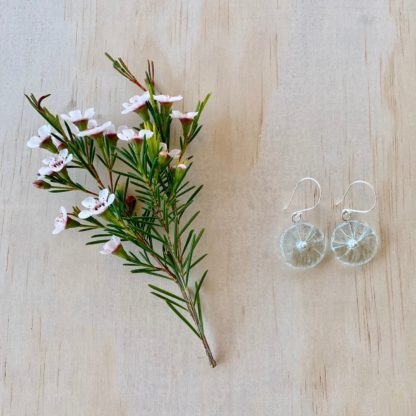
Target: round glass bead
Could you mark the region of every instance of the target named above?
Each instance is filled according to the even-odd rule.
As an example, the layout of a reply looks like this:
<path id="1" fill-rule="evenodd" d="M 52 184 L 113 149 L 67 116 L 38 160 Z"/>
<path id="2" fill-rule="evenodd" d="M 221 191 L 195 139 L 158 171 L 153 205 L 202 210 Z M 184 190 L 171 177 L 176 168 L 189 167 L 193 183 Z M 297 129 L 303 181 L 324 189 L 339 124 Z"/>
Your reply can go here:
<path id="1" fill-rule="evenodd" d="M 331 239 L 331 248 L 338 260 L 342 263 L 349 265 L 356 266 L 365 264 L 372 260 L 376 253 L 378 244 L 377 236 L 373 229 L 366 224 L 359 221 L 354 220 L 352 221 L 346 221 L 338 225 L 334 230 Z"/>
<path id="2" fill-rule="evenodd" d="M 323 232 L 312 224 L 300 221 L 287 229 L 281 236 L 280 243 L 281 254 L 286 263 L 290 266 L 297 268 L 311 268 L 319 264 L 325 255 L 326 242 Z"/>

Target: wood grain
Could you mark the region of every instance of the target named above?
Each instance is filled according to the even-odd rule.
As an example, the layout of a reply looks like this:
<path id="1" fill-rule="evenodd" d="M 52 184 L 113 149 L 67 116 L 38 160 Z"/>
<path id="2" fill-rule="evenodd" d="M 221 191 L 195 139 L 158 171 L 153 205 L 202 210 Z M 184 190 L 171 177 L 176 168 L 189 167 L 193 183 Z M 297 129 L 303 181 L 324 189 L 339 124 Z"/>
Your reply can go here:
<path id="1" fill-rule="evenodd" d="M 40 0 L 36 2 L 1 0 L 0 29 L 3 59 L 0 68 L 0 174 L 0 416 L 41 415 L 113 416 L 118 415 L 275 415 L 414 416 L 416 399 L 415 214 L 416 53 L 416 3 L 411 0 L 276 0 L 122 1 Z M 59 113 L 78 107 L 95 106 L 100 119 L 110 119 L 117 124 L 131 123 L 133 118 L 120 116 L 120 103 L 135 93 L 134 88 L 117 75 L 103 56 L 104 51 L 123 57 L 140 76 L 148 58 L 154 59 L 163 91 L 184 94 L 184 110 L 212 90 L 213 96 L 204 118 L 204 133 L 192 148 L 197 161 L 192 178 L 207 185 L 198 203 L 207 232 L 204 244 L 210 255 L 207 263 L 210 273 L 204 295 L 209 335 L 219 363 L 215 371 L 209 368 L 201 346 L 146 289 L 147 278 L 130 275 L 116 259 L 99 256 L 95 247 L 85 247 L 83 236 L 73 232 L 51 237 L 51 225 L 60 204 L 71 206 L 81 194 L 57 196 L 34 190 L 30 184 L 44 154 L 25 148 L 25 142 L 42 123 L 23 98 L 23 93 L 53 93 L 48 105 Z M 297 179 L 309 175 L 316 177 L 323 186 L 323 204 L 307 218 L 329 233 L 341 217 L 335 202 L 351 180 L 364 179 L 374 183 L 380 200 L 375 212 L 361 218 L 375 227 L 382 242 L 376 259 L 366 267 L 346 270 L 329 254 L 320 267 L 302 274 L 285 268 L 278 254 L 278 235 L 290 224 L 290 215 L 281 211 Z M 297 204 L 309 203 L 314 193 L 309 188 L 297 195 Z M 356 192 L 353 202 L 365 204 L 366 196 Z"/>

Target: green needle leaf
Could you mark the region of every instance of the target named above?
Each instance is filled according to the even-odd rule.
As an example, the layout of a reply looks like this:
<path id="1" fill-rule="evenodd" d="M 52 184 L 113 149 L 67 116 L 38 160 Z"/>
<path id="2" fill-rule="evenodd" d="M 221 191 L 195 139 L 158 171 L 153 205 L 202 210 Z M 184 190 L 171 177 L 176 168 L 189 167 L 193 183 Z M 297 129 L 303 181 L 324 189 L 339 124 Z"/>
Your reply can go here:
<path id="1" fill-rule="evenodd" d="M 199 334 L 191 324 L 175 307 L 172 303 L 171 301 L 166 300 L 166 302 L 170 309 L 187 325 L 198 338 L 201 338 Z"/>

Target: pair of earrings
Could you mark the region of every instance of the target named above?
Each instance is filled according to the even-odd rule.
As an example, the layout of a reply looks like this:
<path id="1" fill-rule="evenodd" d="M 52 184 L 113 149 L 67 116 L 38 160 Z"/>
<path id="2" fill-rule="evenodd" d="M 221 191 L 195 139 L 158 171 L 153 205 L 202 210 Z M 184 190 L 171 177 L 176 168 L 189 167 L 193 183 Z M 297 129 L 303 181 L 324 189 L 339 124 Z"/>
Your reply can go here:
<path id="1" fill-rule="evenodd" d="M 330 242 L 331 249 L 337 260 L 346 265 L 357 266 L 366 264 L 375 256 L 378 244 L 377 235 L 369 225 L 357 220 L 352 220 L 352 213 L 369 213 L 375 208 L 377 201 L 377 196 L 373 186 L 368 182 L 361 180 L 356 180 L 349 185 L 342 198 L 336 205 L 342 204 L 353 185 L 362 184 L 368 187 L 373 193 L 373 203 L 368 210 L 359 210 L 345 207 L 342 211 L 342 223 L 338 224 L 333 231 Z M 293 225 L 284 231 L 280 240 L 280 249 L 283 258 L 288 265 L 297 268 L 303 269 L 315 267 L 323 260 L 326 252 L 326 239 L 324 233 L 317 227 L 312 224 L 303 221 L 303 214 L 316 208 L 321 200 L 321 187 L 318 181 L 311 177 L 305 177 L 298 181 L 292 192 L 288 205 L 283 210 L 287 210 L 299 185 L 306 181 L 312 181 L 318 188 L 318 201 L 311 207 L 294 211 L 292 215 Z"/>

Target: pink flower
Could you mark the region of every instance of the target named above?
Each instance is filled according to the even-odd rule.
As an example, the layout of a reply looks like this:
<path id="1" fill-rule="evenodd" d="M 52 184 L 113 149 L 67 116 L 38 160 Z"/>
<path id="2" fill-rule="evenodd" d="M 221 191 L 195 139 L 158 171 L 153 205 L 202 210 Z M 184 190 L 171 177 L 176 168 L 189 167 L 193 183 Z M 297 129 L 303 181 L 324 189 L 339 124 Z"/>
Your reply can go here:
<path id="1" fill-rule="evenodd" d="M 181 163 L 177 165 L 176 168 L 176 169 L 183 170 L 183 171 L 187 169 L 187 165 L 185 163 Z"/>
<path id="2" fill-rule="evenodd" d="M 116 130 L 114 124 L 111 123 L 103 132 L 106 139 L 112 140 L 116 140 L 118 139 Z"/>
<path id="3" fill-rule="evenodd" d="M 121 246 L 121 242 L 120 238 L 116 236 L 112 236 L 110 240 L 106 243 L 104 245 L 101 251 L 100 252 L 101 254 L 106 255 L 114 254 Z"/>
<path id="4" fill-rule="evenodd" d="M 174 110 L 176 111 L 172 111 L 171 116 L 171 118 L 175 119 L 179 119 L 182 122 L 189 122 L 193 120 L 198 113 L 199 112 L 190 112 L 184 113 Z"/>
<path id="5" fill-rule="evenodd" d="M 172 104 L 175 102 L 181 101 L 184 98 L 180 95 L 176 96 L 162 95 L 155 95 L 154 98 L 154 100 L 159 102 L 161 104 Z"/>
<path id="6" fill-rule="evenodd" d="M 98 125 L 97 121 L 93 119 L 90 119 L 87 125 L 87 129 L 77 134 L 78 137 L 83 137 L 88 136 L 94 138 L 98 137 L 103 135 L 104 132 L 112 126 L 112 123 L 109 121 L 99 126 Z"/>
<path id="7" fill-rule="evenodd" d="M 51 233 L 55 235 L 60 233 L 66 229 L 68 222 L 68 217 L 66 209 L 62 206 L 60 209 L 60 213 L 58 217 L 55 218 L 54 223 L 54 229 Z"/>
<path id="8" fill-rule="evenodd" d="M 149 139 L 153 136 L 153 132 L 149 130 L 143 129 L 138 132 L 136 130 L 130 129 L 125 129 L 121 131 L 123 132 L 118 133 L 117 135 L 120 140 L 129 142 L 131 141 L 140 142 L 140 143 L 145 139 Z"/>
<path id="9" fill-rule="evenodd" d="M 198 114 L 198 112 L 191 112 L 183 113 L 179 111 L 173 111 L 170 115 L 172 119 L 179 119 L 182 125 L 184 137 L 188 137 L 189 132 L 191 127 L 191 124 L 194 119 Z"/>
<path id="10" fill-rule="evenodd" d="M 120 113 L 123 114 L 127 114 L 131 112 L 134 112 L 139 110 L 146 105 L 147 101 L 149 101 L 150 97 L 150 96 L 149 92 L 145 92 L 144 94 L 140 95 L 136 95 L 130 98 L 128 103 L 123 103 L 124 110 Z"/>
<path id="11" fill-rule="evenodd" d="M 91 197 L 85 199 L 80 203 L 88 210 L 82 210 L 77 216 L 82 219 L 86 219 L 94 215 L 99 215 L 105 212 L 110 205 L 114 202 L 115 198 L 115 194 L 110 194 L 108 189 L 107 188 L 100 190 L 99 194 L 98 199 Z"/>
<path id="12" fill-rule="evenodd" d="M 56 157 L 50 157 L 42 161 L 43 165 L 44 164 L 48 166 L 41 167 L 38 172 L 40 176 L 49 175 L 56 172 L 60 172 L 67 164 L 71 162 L 73 158 L 73 154 L 68 154 L 68 149 L 63 149 L 65 150 L 60 151 Z"/>
<path id="13" fill-rule="evenodd" d="M 54 149 L 54 147 L 52 143 L 53 138 L 52 137 L 51 131 L 52 129 L 50 125 L 42 125 L 38 130 L 38 136 L 34 136 L 30 138 L 30 139 L 27 143 L 27 147 L 32 148 L 30 149 L 39 148 L 44 148 L 53 152 L 54 153 L 56 153 L 56 149 Z"/>
<path id="14" fill-rule="evenodd" d="M 74 124 L 78 126 L 81 125 L 85 125 L 88 121 L 94 117 L 95 111 L 94 113 L 94 108 L 89 108 L 83 113 L 79 110 L 70 111 L 68 114 L 61 114 L 61 118 L 66 121 Z"/>
<path id="15" fill-rule="evenodd" d="M 168 160 L 173 160 L 178 159 L 181 153 L 181 150 L 179 149 L 173 149 L 169 151 L 168 150 L 166 143 L 162 143 L 164 142 L 160 143 L 160 151 L 159 155 L 163 157 L 167 157 L 170 159 Z"/>

